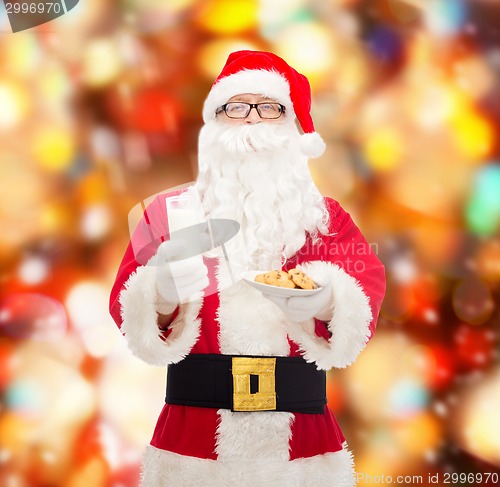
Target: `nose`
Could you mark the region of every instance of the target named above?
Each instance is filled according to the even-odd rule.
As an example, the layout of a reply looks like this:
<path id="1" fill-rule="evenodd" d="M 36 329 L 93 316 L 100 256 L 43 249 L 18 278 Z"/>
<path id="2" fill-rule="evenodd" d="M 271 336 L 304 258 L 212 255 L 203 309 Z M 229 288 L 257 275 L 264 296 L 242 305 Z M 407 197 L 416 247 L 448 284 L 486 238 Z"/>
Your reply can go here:
<path id="1" fill-rule="evenodd" d="M 254 107 L 252 107 L 248 115 L 245 120 L 245 123 L 248 124 L 254 124 L 262 122 L 256 108 Z"/>

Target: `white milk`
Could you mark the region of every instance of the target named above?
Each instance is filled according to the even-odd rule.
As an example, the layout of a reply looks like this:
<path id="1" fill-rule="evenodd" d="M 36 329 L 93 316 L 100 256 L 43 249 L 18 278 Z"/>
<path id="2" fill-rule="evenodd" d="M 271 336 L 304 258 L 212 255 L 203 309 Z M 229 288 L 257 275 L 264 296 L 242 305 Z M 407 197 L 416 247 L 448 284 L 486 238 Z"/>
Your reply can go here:
<path id="1" fill-rule="evenodd" d="M 185 193 L 183 194 L 166 198 L 166 205 L 169 230 L 170 234 L 178 230 L 202 223 L 204 219 L 199 200 L 196 196 L 191 193 Z M 187 265 L 203 265 L 203 258 L 202 253 L 179 261 Z M 200 293 L 195 293 L 195 295 L 189 296 L 180 296 L 180 302 L 183 303 L 202 297 Z M 174 273 L 174 282 L 179 286 Z"/>
<path id="2" fill-rule="evenodd" d="M 167 206 L 169 229 L 170 233 L 174 232 L 177 230 L 201 223 L 203 219 L 200 211 L 196 209 L 175 207 L 172 205 L 169 209 L 168 201 Z"/>

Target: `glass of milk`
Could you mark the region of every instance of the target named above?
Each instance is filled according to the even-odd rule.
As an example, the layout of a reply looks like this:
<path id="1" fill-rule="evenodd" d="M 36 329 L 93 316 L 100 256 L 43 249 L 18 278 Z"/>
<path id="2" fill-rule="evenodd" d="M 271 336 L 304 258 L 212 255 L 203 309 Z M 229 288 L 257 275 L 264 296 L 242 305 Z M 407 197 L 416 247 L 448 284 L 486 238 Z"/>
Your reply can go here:
<path id="1" fill-rule="evenodd" d="M 169 231 L 170 235 L 174 234 L 174 238 L 176 238 L 174 232 L 189 227 L 195 226 L 202 223 L 208 223 L 201 202 L 198 192 L 192 187 L 186 191 L 178 195 L 170 196 L 166 198 L 166 205 Z M 229 275 L 229 280 L 225 287 L 235 282 L 228 255 L 224 246 L 224 243 L 220 244 L 221 253 L 212 248 L 214 244 L 210 226 L 209 224 L 207 228 L 209 233 L 204 235 L 205 239 L 200 241 L 201 233 L 201 227 L 191 234 L 184 233 L 180 238 L 187 237 L 188 241 L 185 242 L 187 249 L 187 254 L 192 256 L 187 258 L 192 262 L 199 261 L 200 265 L 203 265 L 203 256 L 209 257 L 219 257 L 223 256 Z M 217 286 L 209 286 L 205 291 L 206 296 L 217 291 Z M 212 245 L 208 245 L 207 238 L 210 238 Z"/>
<path id="2" fill-rule="evenodd" d="M 178 257 L 180 260 L 189 256 L 193 259 L 197 258 L 202 261 L 202 254 L 208 245 L 203 246 L 201 238 L 201 234 L 202 228 L 198 225 L 206 222 L 206 220 L 198 193 L 192 188 L 180 194 L 166 197 L 166 207 L 170 237 L 174 239 L 178 238 L 184 240 L 184 251 L 181 253 L 186 257 Z M 187 230 L 188 233 L 184 232 L 177 236 L 174 232 L 191 227 L 192 231 Z"/>
<path id="3" fill-rule="evenodd" d="M 166 198 L 166 206 L 168 221 L 169 233 L 204 222 L 205 218 L 202 208 L 198 193 L 191 189 L 188 190 L 178 195 L 170 196 Z"/>

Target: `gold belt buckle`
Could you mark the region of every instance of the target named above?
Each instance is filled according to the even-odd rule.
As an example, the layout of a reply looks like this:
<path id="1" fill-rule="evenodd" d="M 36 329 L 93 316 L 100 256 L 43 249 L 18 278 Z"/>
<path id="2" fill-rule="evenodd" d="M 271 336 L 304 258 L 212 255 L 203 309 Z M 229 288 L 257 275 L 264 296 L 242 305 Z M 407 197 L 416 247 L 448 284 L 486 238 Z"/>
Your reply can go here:
<path id="1" fill-rule="evenodd" d="M 276 358 L 246 357 L 232 357 L 232 364 L 233 388 L 233 411 L 265 411 L 276 410 L 275 372 Z M 250 375 L 258 376 L 258 391 L 253 394 L 250 390 Z"/>

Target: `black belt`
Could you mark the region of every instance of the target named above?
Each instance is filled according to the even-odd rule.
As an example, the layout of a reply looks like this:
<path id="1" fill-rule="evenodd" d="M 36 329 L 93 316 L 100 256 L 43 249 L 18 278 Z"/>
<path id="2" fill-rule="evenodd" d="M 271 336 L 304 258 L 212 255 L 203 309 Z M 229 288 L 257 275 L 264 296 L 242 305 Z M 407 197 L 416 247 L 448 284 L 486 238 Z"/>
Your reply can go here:
<path id="1" fill-rule="evenodd" d="M 280 411 L 316 414 L 323 414 L 326 403 L 326 371 L 317 369 L 313 363 L 308 363 L 301 357 L 236 356 L 213 354 L 191 354 L 180 362 L 168 365 L 166 402 L 172 404 L 223 409 L 229 409 L 233 411 Z"/>

